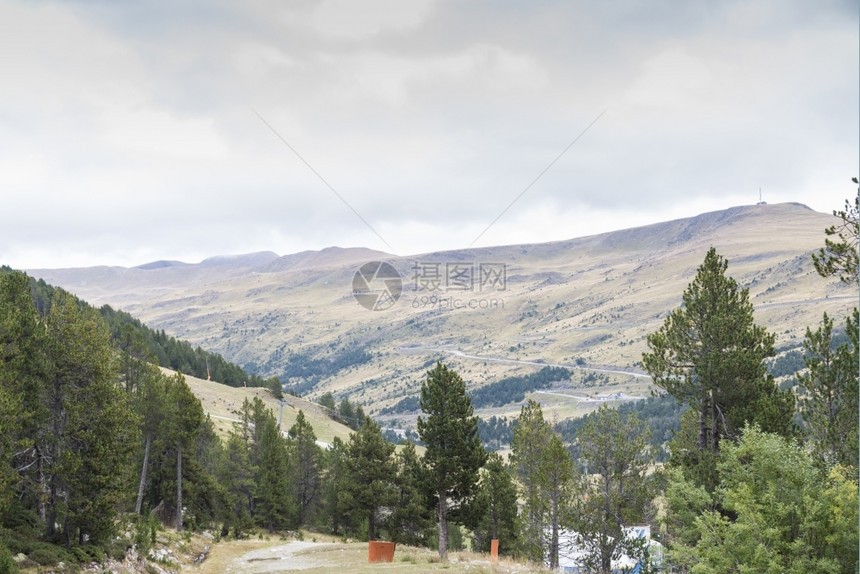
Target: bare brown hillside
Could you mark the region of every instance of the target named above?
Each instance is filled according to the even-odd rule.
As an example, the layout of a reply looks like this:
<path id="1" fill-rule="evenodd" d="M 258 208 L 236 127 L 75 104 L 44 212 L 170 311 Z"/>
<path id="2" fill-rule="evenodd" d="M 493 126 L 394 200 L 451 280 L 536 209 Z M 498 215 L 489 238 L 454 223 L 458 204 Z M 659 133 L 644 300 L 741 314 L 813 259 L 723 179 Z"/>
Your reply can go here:
<path id="1" fill-rule="evenodd" d="M 417 391 L 428 364 L 438 358 L 448 361 L 474 387 L 513 373 L 531 373 L 545 364 L 585 365 L 568 389 L 539 398 L 561 418 L 593 408 L 594 403 L 582 400 L 583 393 L 597 393 L 614 388 L 633 396 L 647 392 L 647 379 L 635 376 L 647 334 L 658 328 L 669 311 L 679 305 L 681 294 L 712 244 L 729 262 L 729 273 L 749 289 L 759 322 L 777 334 L 778 346 L 800 345 L 806 326 L 816 324 L 824 311 L 841 318 L 857 301 L 857 290 L 817 276 L 809 255 L 823 245 L 824 230 L 835 219 L 796 203 L 738 207 L 679 220 L 559 242 L 474 249 L 396 257 L 370 250 L 334 248 L 279 257 L 268 253 L 210 260 L 193 265 L 170 262 L 133 268 L 31 270 L 30 274 L 62 287 L 97 305 L 107 303 L 131 313 L 147 323 L 268 375 L 282 375 L 287 367 L 315 360 L 337 364 L 335 371 L 318 377 L 294 379 L 315 397 L 327 390 L 365 404 L 373 412 Z M 392 264 L 402 277 L 403 292 L 398 302 L 384 311 L 368 311 L 353 298 L 353 276 L 363 263 L 377 259 Z M 471 288 L 446 280 L 445 269 L 473 273 Z M 503 282 L 478 284 L 482 269 L 503 272 Z M 603 376 L 598 387 L 576 386 L 591 372 Z M 359 351 L 373 358 L 349 367 L 349 358 Z M 519 407 L 513 405 L 486 414 L 515 414 Z M 433 267 L 439 272 L 437 291 L 422 288 L 433 285 Z"/>

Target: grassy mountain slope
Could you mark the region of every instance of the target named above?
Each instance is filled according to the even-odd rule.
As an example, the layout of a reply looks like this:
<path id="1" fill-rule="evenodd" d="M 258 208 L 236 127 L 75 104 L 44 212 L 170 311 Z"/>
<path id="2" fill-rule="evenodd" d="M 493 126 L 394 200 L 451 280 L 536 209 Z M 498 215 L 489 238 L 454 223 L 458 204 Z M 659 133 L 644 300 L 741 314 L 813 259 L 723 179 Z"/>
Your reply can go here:
<path id="1" fill-rule="evenodd" d="M 636 375 L 646 335 L 659 327 L 668 312 L 679 305 L 681 295 L 712 244 L 729 262 L 728 273 L 749 289 L 758 322 L 777 334 L 777 346 L 799 346 L 806 326 L 817 324 L 823 311 L 840 318 L 857 302 L 856 290 L 816 275 L 809 256 L 823 244 L 824 230 L 835 219 L 796 203 L 738 207 L 685 219 L 553 243 L 482 248 L 397 257 L 367 250 L 336 248 L 281 257 L 238 257 L 235 263 L 158 266 L 132 269 L 104 268 L 30 271 L 91 301 L 120 307 L 152 326 L 216 352 L 264 376 L 302 373 L 289 382 L 315 397 L 327 390 L 363 404 L 371 414 L 416 394 L 427 368 L 438 358 L 447 361 L 474 389 L 506 377 L 533 373 L 548 364 L 574 367 L 574 376 L 534 395 L 554 417 L 566 418 L 597 408 L 599 395 L 645 396 L 649 380 Z M 504 289 L 441 290 L 435 300 L 418 288 L 415 267 L 458 263 L 467 264 L 503 264 L 506 275 Z M 359 266 L 369 260 L 383 260 L 393 265 L 403 277 L 403 294 L 396 306 L 375 313 L 359 306 L 352 295 L 353 276 Z M 485 415 L 515 415 L 520 408 L 515 404 L 482 410 Z"/>
<path id="2" fill-rule="evenodd" d="M 334 437 L 340 437 L 345 443 L 348 439 L 351 429 L 331 419 L 319 405 L 310 401 L 290 395 L 284 395 L 284 406 L 282 411 L 279 403 L 267 389 L 234 387 L 185 375 L 186 381 L 194 394 L 201 400 L 204 412 L 210 415 L 217 431 L 223 435 L 231 428 L 233 421 L 237 419 L 243 403 L 245 399 L 251 400 L 258 396 L 274 414 L 276 418 L 280 416 L 281 422 L 281 431 L 286 432 L 295 423 L 298 412 L 302 411 L 316 433 L 318 442 L 331 443 Z"/>

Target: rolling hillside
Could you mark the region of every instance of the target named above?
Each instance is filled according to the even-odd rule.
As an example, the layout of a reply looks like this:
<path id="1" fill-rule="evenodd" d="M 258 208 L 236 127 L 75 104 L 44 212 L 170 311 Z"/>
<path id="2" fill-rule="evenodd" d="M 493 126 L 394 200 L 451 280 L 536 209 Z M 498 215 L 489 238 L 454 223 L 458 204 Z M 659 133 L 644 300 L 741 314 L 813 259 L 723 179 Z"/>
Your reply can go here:
<path id="1" fill-rule="evenodd" d="M 301 410 L 312 426 L 319 442 L 329 444 L 336 437 L 340 437 L 344 442 L 348 441 L 351 429 L 331 419 L 319 405 L 308 400 L 285 394 L 283 408 L 267 389 L 234 387 L 185 375 L 185 379 L 193 393 L 200 399 L 204 412 L 210 416 L 217 431 L 223 436 L 232 427 L 232 423 L 237 420 L 242 405 L 245 399 L 251 400 L 255 397 L 259 397 L 281 422 L 281 432 L 287 432 L 296 421 L 297 413 Z M 174 373 L 165 370 L 169 375 Z"/>
<path id="2" fill-rule="evenodd" d="M 777 334 L 777 346 L 784 349 L 800 346 L 806 326 L 817 324 L 823 311 L 840 318 L 857 302 L 856 289 L 817 276 L 809 255 L 823 245 L 825 228 L 835 219 L 796 203 L 739 207 L 663 223 L 553 243 L 482 248 L 399 257 L 365 249 L 332 248 L 280 257 L 272 253 L 212 258 L 198 264 L 160 262 L 133 268 L 108 267 L 27 271 L 98 305 L 105 303 L 123 309 L 150 325 L 199 345 L 264 376 L 276 375 L 313 399 L 327 390 L 363 404 L 371 415 L 417 393 L 427 368 L 438 358 L 447 361 L 474 389 L 509 376 L 530 374 L 549 364 L 574 368 L 574 376 L 536 395 L 553 415 L 563 419 L 593 409 L 606 395 L 645 396 L 650 386 L 638 367 L 646 335 L 659 327 L 668 312 L 680 304 L 681 294 L 711 245 L 729 260 L 728 273 L 749 289 L 758 322 Z M 402 278 L 403 293 L 395 305 L 379 312 L 363 308 L 353 296 L 353 278 L 360 265 L 375 260 L 390 263 Z M 518 404 L 483 409 L 482 415 L 516 415 Z M 481 282 L 481 271 L 495 272 L 496 282 Z M 413 413 L 390 414 L 408 424 Z M 471 272 L 472 284 L 462 281 Z"/>

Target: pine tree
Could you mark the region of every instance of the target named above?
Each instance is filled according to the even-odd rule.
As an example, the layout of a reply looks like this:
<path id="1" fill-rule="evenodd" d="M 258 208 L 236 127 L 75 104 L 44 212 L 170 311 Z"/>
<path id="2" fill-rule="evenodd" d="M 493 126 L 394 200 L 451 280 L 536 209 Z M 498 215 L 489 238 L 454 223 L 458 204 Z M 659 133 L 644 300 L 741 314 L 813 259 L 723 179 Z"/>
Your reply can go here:
<path id="1" fill-rule="evenodd" d="M 254 506 L 253 501 L 255 485 L 254 480 L 256 470 L 251 466 L 249 452 L 247 447 L 239 434 L 231 432 L 228 436 L 224 451 L 224 458 L 221 469 L 218 474 L 219 482 L 224 485 L 227 505 L 223 534 L 228 534 L 232 528 L 234 537 L 239 537 L 253 526 L 253 518 Z"/>
<path id="2" fill-rule="evenodd" d="M 523 540 L 524 552 L 531 560 L 540 561 L 546 558 L 551 568 L 557 568 L 559 556 L 559 532 L 569 508 L 573 476 L 573 462 L 561 439 L 544 419 L 540 405 L 532 400 L 522 407 L 514 432 L 511 460 L 520 481 L 524 503 L 524 520 L 525 524 Z"/>
<path id="3" fill-rule="evenodd" d="M 14 501 L 18 478 L 12 463 L 15 443 L 15 439 L 18 435 L 19 429 L 14 415 L 19 407 L 18 397 L 12 394 L 2 383 L 2 362 L 0 362 L 0 516 L 7 515 Z"/>
<path id="4" fill-rule="evenodd" d="M 833 322 L 827 314 L 823 315 L 822 324 L 815 332 L 807 328 L 804 344 L 807 372 L 798 374 L 798 381 L 801 392 L 800 413 L 816 453 L 828 466 L 836 463 L 857 465 L 858 396 L 857 353 L 857 311 L 855 307 L 853 316 L 849 317 L 846 330 L 850 335 L 850 342 L 837 347 L 833 347 Z"/>
<path id="5" fill-rule="evenodd" d="M 349 519 L 344 499 L 345 486 L 348 479 L 346 464 L 347 453 L 346 446 L 339 437 L 334 437 L 330 446 L 324 453 L 324 474 L 322 499 L 323 513 L 331 534 L 339 535 L 342 528 L 348 526 Z"/>
<path id="6" fill-rule="evenodd" d="M 825 247 L 820 249 L 818 253 L 812 255 L 813 260 L 816 271 L 823 277 L 838 275 L 842 282 L 856 284 L 858 280 L 858 207 L 860 207 L 860 194 L 852 202 L 846 199 L 844 209 L 839 211 L 834 210 L 833 215 L 840 218 L 841 223 L 829 227 L 824 231 L 828 237 L 825 241 Z M 856 177 L 851 179 L 855 185 L 859 182 Z M 839 240 L 829 239 L 834 236 Z"/>
<path id="7" fill-rule="evenodd" d="M 322 450 L 316 443 L 316 436 L 313 429 L 301 409 L 297 415 L 296 421 L 288 432 L 288 446 L 295 476 L 292 486 L 298 506 L 298 522 L 302 524 L 306 523 L 318 506 L 320 501 L 321 485 L 321 466 Z"/>
<path id="8" fill-rule="evenodd" d="M 183 530 L 183 452 L 192 449 L 205 417 L 200 402 L 190 389 L 181 373 L 177 373 L 170 380 L 167 391 L 168 409 L 166 418 L 169 440 L 175 448 L 176 458 L 176 505 L 175 512 L 176 520 L 175 524 L 177 531 Z"/>
<path id="9" fill-rule="evenodd" d="M 290 495 L 289 479 L 291 474 L 288 459 L 287 446 L 281 437 L 274 417 L 269 411 L 269 416 L 265 417 L 259 435 L 259 464 L 256 482 L 255 497 L 255 518 L 258 523 L 267 528 L 270 533 L 277 529 L 300 525 L 297 519 L 297 506 Z"/>
<path id="10" fill-rule="evenodd" d="M 42 383 L 47 365 L 45 333 L 30 293 L 29 278 L 22 272 L 0 272 L 0 517 L 12 505 L 21 478 L 34 474 L 35 468 L 43 468 L 46 461 L 35 440 L 40 434 L 40 421 L 47 417 L 47 410 L 42 398 Z M 44 505 L 41 505 L 41 516 L 44 521 Z M 29 482 L 38 484 L 40 480 L 31 478 Z M 38 464 L 33 465 L 34 458 Z"/>
<path id="11" fill-rule="evenodd" d="M 708 500 L 711 496 L 676 475 L 667 490 L 667 498 L 674 501 L 686 501 L 689 508 L 700 508 L 695 519 L 687 522 L 692 531 L 686 538 L 671 545 L 666 556 L 678 570 L 710 574 L 729 572 L 856 573 L 858 558 L 858 516 L 856 471 L 837 465 L 829 469 L 822 468 L 806 448 L 795 441 L 751 427 L 746 427 L 739 442 L 727 444 L 720 452 L 717 468 L 721 478 L 720 488 L 714 491 L 712 503 Z"/>
<path id="12" fill-rule="evenodd" d="M 523 534 L 521 541 L 523 555 L 534 562 L 542 562 L 544 554 L 546 533 L 547 501 L 541 490 L 540 471 L 544 459 L 546 447 L 549 443 L 552 435 L 552 429 L 544 418 L 540 405 L 530 398 L 525 406 L 521 407 L 521 412 L 515 423 L 511 445 L 512 452 L 510 457 L 512 469 L 520 484 L 520 494 L 523 501 L 523 513 L 522 522 Z"/>
<path id="13" fill-rule="evenodd" d="M 393 506 L 396 499 L 396 491 L 394 487 L 394 480 L 396 469 L 393 459 L 394 445 L 385 441 L 382 436 L 380 426 L 367 417 L 359 430 L 352 433 L 346 447 L 345 467 L 347 472 L 347 478 L 341 498 L 344 507 L 356 522 L 360 519 L 366 520 L 368 540 L 376 540 L 380 526 L 378 513 L 380 509 Z"/>
<path id="14" fill-rule="evenodd" d="M 755 324 L 747 289 L 739 287 L 736 281 L 726 275 L 727 261 L 710 248 L 693 281 L 683 293 L 683 306 L 671 313 L 658 331 L 647 336 L 650 352 L 643 354 L 643 365 L 658 386 L 683 403 L 688 403 L 697 414 L 697 434 L 695 444 L 673 452 L 674 459 L 692 470 L 703 484 L 714 486 L 713 460 L 723 438 L 737 439 L 746 421 L 758 423 L 763 430 L 787 434 L 793 415 L 793 394 L 778 390 L 763 360 L 774 355 L 774 336 Z"/>
<path id="15" fill-rule="evenodd" d="M 489 454 L 488 460 L 481 473 L 479 489 L 475 504 L 478 515 L 477 526 L 474 531 L 475 539 L 475 549 L 488 553 L 491 549 L 491 540 L 495 539 L 499 541 L 499 554 L 510 554 L 515 553 L 519 540 L 519 522 L 517 514 L 517 490 L 510 471 L 499 454 L 494 452 Z"/>
<path id="16" fill-rule="evenodd" d="M 647 433 L 641 421 L 632 413 L 623 419 L 616 409 L 604 405 L 592 416 L 587 419 L 576 438 L 582 459 L 591 474 L 579 477 L 576 501 L 572 514 L 574 530 L 578 533 L 580 545 L 588 550 L 582 564 L 590 571 L 607 572 L 611 571 L 611 562 L 622 550 L 631 551 L 627 546 L 622 525 L 641 523 L 647 518 L 648 506 L 652 497 L 651 486 L 646 475 L 651 459 L 646 448 Z"/>
<path id="17" fill-rule="evenodd" d="M 856 306 L 846 320 L 846 332 L 850 340 L 850 346 L 844 346 L 838 350 L 832 366 L 842 374 L 834 378 L 833 383 L 844 388 L 844 406 L 833 410 L 841 412 L 836 416 L 827 415 L 828 425 L 835 424 L 839 429 L 815 430 L 817 434 L 831 434 L 828 448 L 837 451 L 834 458 L 848 464 L 858 466 L 858 385 L 858 327 L 858 310 Z M 833 215 L 839 217 L 841 222 L 826 229 L 825 247 L 812 256 L 816 271 L 823 277 L 838 275 L 841 282 L 858 284 L 858 238 L 860 231 L 858 224 L 858 208 L 860 204 L 860 189 L 852 202 L 846 199 L 844 210 L 838 211 L 834 210 Z M 818 410 L 815 405 L 822 406 L 820 399 L 816 399 L 816 386 L 823 390 L 816 378 L 827 378 L 829 369 L 824 369 L 821 360 L 825 354 L 823 336 L 816 340 L 811 339 L 808 330 L 807 341 L 818 347 L 812 353 L 813 362 L 818 361 L 816 365 L 808 365 L 810 369 L 808 383 L 811 401 L 805 404 L 807 412 Z M 842 445 L 834 449 L 832 432 L 843 432 Z M 859 180 L 855 177 L 851 180 L 856 186 Z"/>
<path id="18" fill-rule="evenodd" d="M 74 298 L 62 292 L 56 292 L 47 320 L 48 345 L 51 362 L 51 376 L 45 395 L 49 415 L 46 427 L 54 436 L 39 445 L 49 456 L 50 463 L 43 469 L 49 496 L 47 522 L 49 535 L 54 534 L 56 524 L 61 524 L 66 545 L 70 546 L 74 536 L 82 541 L 85 535 L 92 541 L 103 541 L 111 533 L 116 507 L 121 497 L 131 453 L 136 437 L 137 421 L 127 396 L 116 384 L 116 368 L 107 327 L 95 311 L 82 309 Z"/>
<path id="19" fill-rule="evenodd" d="M 322 395 L 317 402 L 320 406 L 324 408 L 329 416 L 333 416 L 336 412 L 337 407 L 333 395 L 330 391 L 328 391 Z"/>
<path id="20" fill-rule="evenodd" d="M 135 514 L 141 514 L 144 495 L 147 482 L 147 475 L 150 465 L 150 454 L 153 441 L 158 435 L 163 420 L 165 403 L 167 403 L 167 377 L 156 366 L 151 366 L 135 388 L 136 393 L 134 397 L 137 413 L 141 420 L 141 429 L 144 440 L 144 452 L 140 475 L 138 491 L 135 507 Z"/>
<path id="21" fill-rule="evenodd" d="M 549 569 L 557 569 L 559 565 L 559 531 L 569 512 L 573 475 L 573 462 L 569 453 L 565 448 L 559 435 L 554 432 L 546 449 L 546 454 L 540 469 L 540 480 L 544 494 L 547 500 L 548 510 L 548 519 L 550 531 L 549 552 Z"/>
<path id="22" fill-rule="evenodd" d="M 487 460 L 487 455 L 477 431 L 477 420 L 470 399 L 465 391 L 465 383 L 457 373 L 438 362 L 435 368 L 427 372 L 427 378 L 421 388 L 420 405 L 427 418 L 418 417 L 417 427 L 420 438 L 426 444 L 425 463 L 428 469 L 428 487 L 437 499 L 437 512 L 439 531 L 439 556 L 447 560 L 448 522 L 451 517 L 456 524 L 467 514 L 458 511 L 476 492 L 480 469 Z"/>
<path id="23" fill-rule="evenodd" d="M 428 499 L 424 485 L 426 470 L 417 454 L 413 443 L 407 442 L 399 453 L 395 455 L 397 470 L 395 484 L 397 492 L 397 500 L 392 514 L 389 520 L 389 529 L 393 541 L 414 546 L 424 546 L 427 542 L 427 535 L 433 524 L 432 505 Z"/>
<path id="24" fill-rule="evenodd" d="M 353 406 L 350 402 L 347 397 L 344 397 L 338 405 L 338 416 L 340 417 L 340 421 L 354 430 L 358 430 L 361 426 L 357 422 Z"/>
<path id="25" fill-rule="evenodd" d="M 146 377 L 150 376 L 150 371 L 153 365 L 154 358 L 148 350 L 144 337 L 140 330 L 134 328 L 130 323 L 123 323 L 117 342 L 120 362 L 120 375 L 125 386 L 126 391 L 130 394 L 134 393 Z"/>

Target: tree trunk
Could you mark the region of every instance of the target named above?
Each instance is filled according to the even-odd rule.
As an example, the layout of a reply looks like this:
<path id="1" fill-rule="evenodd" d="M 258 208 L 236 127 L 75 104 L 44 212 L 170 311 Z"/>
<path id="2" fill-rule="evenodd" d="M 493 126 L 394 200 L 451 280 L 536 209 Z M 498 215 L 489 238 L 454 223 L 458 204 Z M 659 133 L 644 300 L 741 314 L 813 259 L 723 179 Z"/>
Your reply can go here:
<path id="1" fill-rule="evenodd" d="M 46 447 L 46 453 L 49 461 L 52 457 L 55 463 L 60 461 L 62 456 L 61 439 L 63 432 L 63 418 L 62 382 L 55 377 L 53 384 L 53 402 L 51 415 L 54 438 L 53 449 Z M 57 507 L 60 495 L 58 484 L 59 479 L 52 471 L 48 477 L 49 481 L 47 519 L 47 531 L 49 539 L 57 535 L 56 524 L 58 514 Z M 64 519 L 68 521 L 68 510 Z M 66 542 L 70 548 L 70 540 Z M 50 450 L 54 450 L 53 457 Z"/>
<path id="2" fill-rule="evenodd" d="M 57 502 L 59 498 L 59 491 L 57 483 L 58 479 L 56 476 L 51 476 L 48 494 L 47 521 L 47 534 L 49 539 L 55 537 L 57 533 L 57 525 L 58 513 Z M 64 520 L 68 520 L 67 515 Z"/>
<path id="3" fill-rule="evenodd" d="M 600 560 L 600 573 L 607 573 L 611 572 L 611 558 L 613 553 L 615 541 L 610 542 L 610 537 L 605 520 L 601 524 L 601 537 Z"/>
<path id="4" fill-rule="evenodd" d="M 611 572 L 611 563 L 612 555 L 619 541 L 617 536 L 610 536 L 609 531 L 609 526 L 616 516 L 612 508 L 610 495 L 612 490 L 608 473 L 605 469 L 608 475 L 604 477 L 604 510 L 601 519 L 602 536 L 601 545 L 601 572 Z"/>
<path id="5" fill-rule="evenodd" d="M 46 477 L 44 471 L 42 452 L 40 448 L 36 447 L 35 452 L 37 459 L 37 463 L 40 491 L 37 500 L 37 508 L 40 519 L 43 523 L 47 524 L 47 513 L 46 500 L 48 496 L 48 489 Z"/>
<path id="6" fill-rule="evenodd" d="M 370 513 L 368 517 L 368 538 L 371 542 L 376 539 L 375 524 L 375 508 Z"/>
<path id="7" fill-rule="evenodd" d="M 439 540 L 438 544 L 439 548 L 439 555 L 442 560 L 447 560 L 448 540 L 448 531 L 447 516 L 448 512 L 447 503 L 447 493 L 443 492 L 439 494 L 438 514 L 439 526 Z"/>
<path id="8" fill-rule="evenodd" d="M 709 411 L 708 398 L 703 398 L 701 406 L 698 413 L 698 429 L 697 446 L 700 452 L 704 452 L 708 447 L 708 442 L 706 426 L 707 426 L 707 419 Z"/>
<path id="9" fill-rule="evenodd" d="M 146 478 L 151 441 L 151 434 L 147 432 L 146 439 L 143 465 L 142 469 L 135 509 L 135 513 L 139 515 L 141 510 Z"/>
<path id="10" fill-rule="evenodd" d="M 554 499 L 551 521 L 550 561 L 549 565 L 551 570 L 556 570 L 559 565 L 559 530 L 558 507 L 558 502 Z"/>
<path id="11" fill-rule="evenodd" d="M 176 527 L 177 531 L 182 531 L 182 445 L 180 441 L 177 445 L 177 508 Z"/>
<path id="12" fill-rule="evenodd" d="M 711 451 L 715 453 L 718 451 L 718 440 L 719 434 L 717 430 L 717 407 L 712 388 L 709 393 L 710 402 L 711 418 Z"/>

